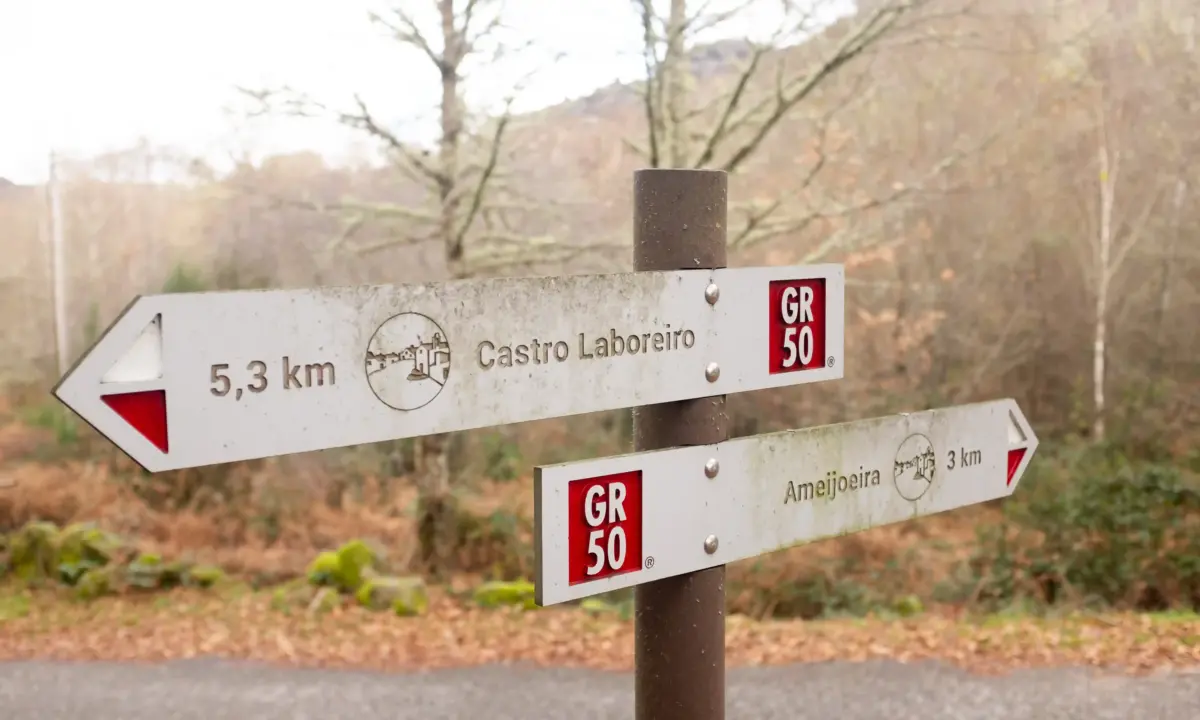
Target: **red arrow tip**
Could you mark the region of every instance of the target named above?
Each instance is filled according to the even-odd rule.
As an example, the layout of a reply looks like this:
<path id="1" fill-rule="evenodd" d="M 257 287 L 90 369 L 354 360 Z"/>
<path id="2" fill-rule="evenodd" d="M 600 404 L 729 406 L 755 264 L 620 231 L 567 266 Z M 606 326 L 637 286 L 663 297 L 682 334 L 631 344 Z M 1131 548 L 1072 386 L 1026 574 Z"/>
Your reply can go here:
<path id="1" fill-rule="evenodd" d="M 165 390 L 153 390 L 100 396 L 102 401 L 164 453 L 168 453 L 168 439 Z"/>
<path id="2" fill-rule="evenodd" d="M 1006 485 L 1011 485 L 1017 470 L 1026 453 L 1026 448 L 1010 449 L 1007 455 L 1007 480 Z"/>

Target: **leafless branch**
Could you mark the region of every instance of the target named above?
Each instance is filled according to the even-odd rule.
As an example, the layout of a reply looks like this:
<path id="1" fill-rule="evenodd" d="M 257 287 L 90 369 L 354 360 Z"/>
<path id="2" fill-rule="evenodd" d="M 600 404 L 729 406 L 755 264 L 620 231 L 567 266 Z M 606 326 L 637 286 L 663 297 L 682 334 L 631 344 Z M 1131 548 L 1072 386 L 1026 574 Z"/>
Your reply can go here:
<path id="1" fill-rule="evenodd" d="M 777 237 L 800 232 L 819 221 L 843 220 L 868 211 L 882 209 L 895 205 L 924 190 L 930 182 L 941 176 L 949 169 L 966 158 L 982 152 L 1003 133 L 1003 129 L 997 129 L 981 141 L 968 148 L 950 152 L 913 182 L 907 183 L 895 182 L 887 194 L 848 204 L 831 203 L 825 208 L 812 210 L 797 216 L 767 217 L 759 218 L 752 230 L 739 233 L 731 244 L 732 249 L 744 250 Z M 806 255 L 805 262 L 814 262 L 829 255 L 835 249 L 848 249 L 859 246 L 858 238 L 851 241 L 851 232 L 847 226 L 828 234 L 817 247 Z M 810 171 L 809 178 L 814 176 Z"/>
<path id="2" fill-rule="evenodd" d="M 891 29 L 902 15 L 913 7 L 913 0 L 902 2 L 898 0 L 876 10 L 864 21 L 858 25 L 808 74 L 793 81 L 778 83 L 773 106 L 765 118 L 759 122 L 748 139 L 735 150 L 721 168 L 728 172 L 735 172 L 757 149 L 788 112 L 814 92 L 824 80 L 858 56 Z"/>
<path id="3" fill-rule="evenodd" d="M 578 245 L 563 245 L 549 237 L 529 238 L 524 244 L 505 249 L 491 248 L 487 251 L 475 254 L 466 259 L 466 263 L 472 273 L 493 273 L 548 264 L 565 265 L 589 254 L 607 254 L 617 252 L 630 253 L 630 246 L 617 243 L 594 243 Z"/>
<path id="4" fill-rule="evenodd" d="M 456 231 L 453 240 L 454 244 L 461 247 L 483 205 L 486 193 L 497 166 L 504 133 L 510 120 L 511 100 L 505 110 L 504 114 L 496 121 L 494 130 L 488 148 L 487 160 L 474 187 L 468 207 Z"/>
<path id="5" fill-rule="evenodd" d="M 768 49 L 764 46 L 755 46 L 752 52 L 751 58 L 747 66 L 740 74 L 732 90 L 728 95 L 725 105 L 714 126 L 708 134 L 702 148 L 693 165 L 695 169 L 704 168 L 712 162 L 717 148 L 729 130 L 729 126 L 735 112 L 744 98 L 751 81 L 756 75 L 762 59 Z"/>
<path id="6" fill-rule="evenodd" d="M 391 14 L 395 16 L 394 20 L 373 12 L 369 14 L 369 19 L 373 22 L 382 26 L 389 30 L 398 41 L 416 48 L 426 56 L 440 72 L 446 69 L 444 56 L 436 51 L 420 29 L 415 20 L 403 7 L 391 7 Z M 468 6 L 468 14 L 475 3 L 471 1 Z"/>
<path id="7" fill-rule="evenodd" d="M 1153 191 L 1149 200 L 1145 202 L 1139 215 L 1130 225 L 1123 242 L 1121 242 L 1112 256 L 1108 267 L 1104 270 L 1110 279 L 1118 273 L 1130 252 L 1143 239 L 1145 230 L 1151 217 L 1164 196 L 1163 188 L 1159 187 Z"/>
<path id="8" fill-rule="evenodd" d="M 656 50 L 657 37 L 653 27 L 656 17 L 651 0 L 633 0 L 639 8 L 643 32 L 643 64 L 646 77 L 642 87 L 643 108 L 645 115 L 647 134 L 647 149 L 642 153 L 651 167 L 659 167 L 660 160 L 659 141 L 661 130 L 660 126 L 661 122 L 657 110 L 661 101 L 659 86 L 658 70 L 660 65 Z"/>
<path id="9" fill-rule="evenodd" d="M 435 186 L 440 186 L 449 181 L 446 174 L 426 161 L 424 153 L 409 146 L 377 122 L 360 96 L 355 94 L 354 99 L 358 113 L 338 113 L 338 119 L 345 125 L 365 131 L 370 136 L 380 141 L 414 167 Z"/>

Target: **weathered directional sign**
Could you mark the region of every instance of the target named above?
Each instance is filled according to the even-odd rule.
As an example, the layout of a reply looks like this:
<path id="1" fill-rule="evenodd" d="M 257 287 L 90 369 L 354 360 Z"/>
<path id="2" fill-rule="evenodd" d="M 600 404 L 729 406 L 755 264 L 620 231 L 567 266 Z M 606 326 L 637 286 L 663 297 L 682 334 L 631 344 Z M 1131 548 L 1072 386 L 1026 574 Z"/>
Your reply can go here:
<path id="1" fill-rule="evenodd" d="M 844 355 L 844 274 L 840 264 L 462 281 L 437 284 L 157 295 L 137 298 L 54 390 L 57 397 L 149 471 L 161 471 L 613 409 L 842 378 Z"/>
<path id="2" fill-rule="evenodd" d="M 1039 443 L 1015 400 L 1002 400 L 744 438 L 713 445 L 670 449 L 537 468 L 535 476 L 535 562 L 537 602 L 545 606 L 736 561 L 808 541 L 840 535 L 1011 496 Z"/>

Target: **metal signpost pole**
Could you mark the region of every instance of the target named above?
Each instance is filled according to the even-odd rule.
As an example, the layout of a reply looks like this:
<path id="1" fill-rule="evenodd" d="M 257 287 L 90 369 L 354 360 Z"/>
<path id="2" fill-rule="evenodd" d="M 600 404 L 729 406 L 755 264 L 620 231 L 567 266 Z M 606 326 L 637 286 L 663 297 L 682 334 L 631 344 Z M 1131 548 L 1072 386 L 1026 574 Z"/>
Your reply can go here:
<path id="1" fill-rule="evenodd" d="M 723 720 L 725 716 L 724 565 L 643 584 L 635 589 L 635 711 L 637 720 Z M 650 169 L 634 173 L 634 270 L 640 271 L 726 268 L 727 173 L 721 171 Z M 639 451 L 720 443 L 729 437 L 724 394 L 711 397 L 634 408 L 634 448 Z M 698 483 L 719 467 L 680 468 L 678 472 L 694 474 Z M 718 304 L 720 288 L 713 284 L 696 303 Z M 720 368 L 715 362 L 704 369 L 710 383 L 719 377 Z M 707 538 L 714 546 L 720 538 Z"/>

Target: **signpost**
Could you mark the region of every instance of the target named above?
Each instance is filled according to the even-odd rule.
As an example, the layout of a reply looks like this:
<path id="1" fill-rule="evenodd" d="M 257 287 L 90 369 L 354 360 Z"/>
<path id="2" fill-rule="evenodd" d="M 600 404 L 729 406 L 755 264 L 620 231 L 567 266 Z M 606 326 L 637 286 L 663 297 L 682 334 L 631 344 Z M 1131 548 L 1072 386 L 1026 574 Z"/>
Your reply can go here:
<path id="1" fill-rule="evenodd" d="M 639 585 L 635 591 L 634 676 L 635 715 L 638 720 L 722 720 L 725 706 L 725 571 L 723 565 Z M 662 271 L 680 267 L 722 268 L 726 265 L 727 175 L 722 172 L 674 170 L 637 171 L 634 176 L 634 268 L 640 271 Z M 633 439 L 636 450 L 712 444 L 729 438 L 724 394 L 712 393 L 706 398 L 634 408 Z M 774 348 L 785 332 L 793 342 L 800 332 L 789 332 L 785 326 L 811 317 L 791 304 L 794 293 L 790 292 L 785 306 L 779 283 L 772 283 L 765 303 L 746 308 L 747 313 L 767 312 L 769 349 L 766 365 L 771 376 L 784 380 L 820 370 L 815 349 L 811 352 L 813 369 L 795 372 L 778 359 Z M 733 292 L 723 291 L 717 303 L 737 299 Z M 721 372 L 721 366 L 713 363 L 705 370 Z M 604 546 L 610 541 L 618 548 L 610 530 Z M 801 362 L 809 353 L 798 351 L 787 356 L 801 355 Z"/>
<path id="2" fill-rule="evenodd" d="M 634 273 L 462 281 L 432 284 L 160 295 L 137 298 L 53 391 L 57 397 L 146 469 L 157 472 L 634 406 L 634 454 L 538 468 L 535 475 L 536 601 L 545 606 L 636 585 L 635 703 L 638 720 L 721 720 L 724 716 L 724 564 L 782 548 L 1011 495 L 1037 447 L 1037 437 L 1012 399 L 729 440 L 724 395 L 842 378 L 844 363 L 844 277 L 841 265 L 726 269 L 727 175 L 713 170 L 643 170 L 634 175 Z"/>
<path id="3" fill-rule="evenodd" d="M 155 295 L 137 298 L 54 390 L 57 397 L 145 468 L 155 472 L 700 397 L 842 378 L 844 338 L 844 276 L 840 265 L 628 273 L 608 275 L 472 280 L 437 284 Z"/>
<path id="4" fill-rule="evenodd" d="M 1001 400 L 813 428 L 753 436 L 705 446 L 676 448 L 537 468 L 535 475 L 535 567 L 538 604 L 547 606 L 761 555 L 779 549 L 1011 496 L 1036 449 L 1037 438 L 1014 400 Z"/>

